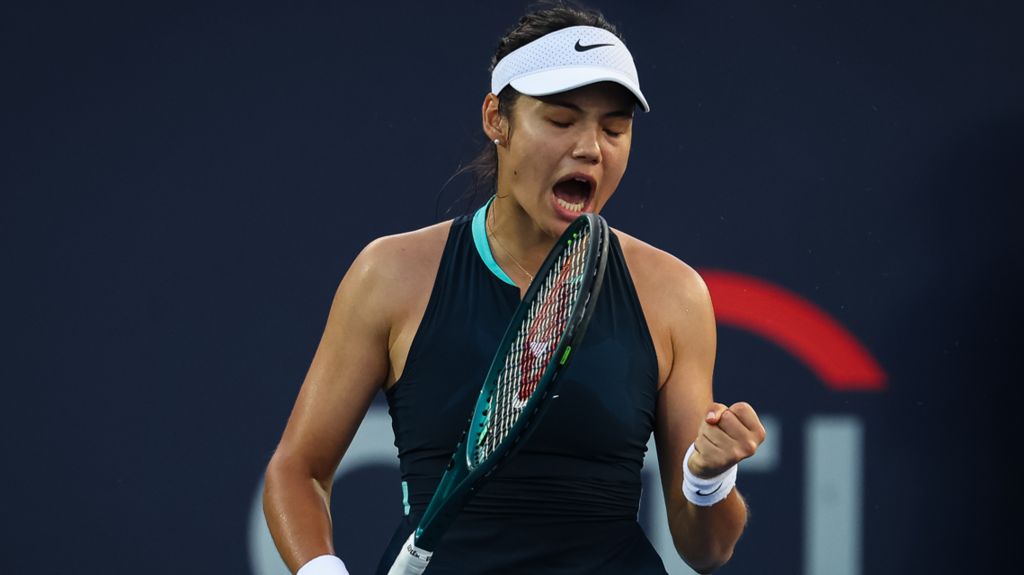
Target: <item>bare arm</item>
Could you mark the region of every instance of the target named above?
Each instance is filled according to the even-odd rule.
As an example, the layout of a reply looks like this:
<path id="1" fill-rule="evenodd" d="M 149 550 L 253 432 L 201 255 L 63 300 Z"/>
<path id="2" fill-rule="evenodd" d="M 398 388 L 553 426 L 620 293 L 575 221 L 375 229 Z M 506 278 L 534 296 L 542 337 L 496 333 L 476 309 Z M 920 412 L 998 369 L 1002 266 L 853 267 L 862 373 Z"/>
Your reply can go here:
<path id="1" fill-rule="evenodd" d="M 390 318 L 387 272 L 387 247 L 378 241 L 366 248 L 356 259 L 337 290 L 323 335 L 280 442 L 266 472 L 263 499 L 265 516 L 278 549 L 288 567 L 294 572 L 311 559 L 334 552 L 329 504 L 334 471 L 349 445 L 375 394 L 388 377 L 389 369 L 388 351 Z"/>
<path id="2" fill-rule="evenodd" d="M 705 284 L 694 270 L 676 260 L 667 283 L 676 286 L 673 293 L 661 296 L 661 307 L 670 314 L 671 370 L 659 393 L 655 434 L 669 525 L 677 551 L 692 568 L 701 573 L 710 573 L 728 561 L 745 526 L 747 512 L 745 502 L 735 488 L 724 500 L 711 506 L 697 506 L 684 497 L 682 487 L 684 454 L 694 441 L 699 452 L 690 459 L 690 471 L 701 477 L 711 477 L 726 470 L 740 460 L 751 455 L 764 438 L 764 428 L 750 430 L 739 424 L 736 414 L 712 400 L 712 377 L 717 343 L 713 308 Z M 757 420 L 751 408 L 743 418 Z M 742 411 L 741 403 L 734 408 Z"/>

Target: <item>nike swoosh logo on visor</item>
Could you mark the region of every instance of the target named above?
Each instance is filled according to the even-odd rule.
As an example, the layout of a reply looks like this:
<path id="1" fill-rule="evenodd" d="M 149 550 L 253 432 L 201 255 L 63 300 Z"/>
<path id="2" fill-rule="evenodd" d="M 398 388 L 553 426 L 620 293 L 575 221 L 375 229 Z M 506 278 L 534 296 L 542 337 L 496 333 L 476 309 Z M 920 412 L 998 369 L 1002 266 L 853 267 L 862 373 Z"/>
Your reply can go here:
<path id="1" fill-rule="evenodd" d="M 576 51 L 581 52 L 588 51 L 596 48 L 609 46 L 613 46 L 615 44 L 600 44 L 586 45 L 582 45 L 578 39 L 574 47 Z"/>

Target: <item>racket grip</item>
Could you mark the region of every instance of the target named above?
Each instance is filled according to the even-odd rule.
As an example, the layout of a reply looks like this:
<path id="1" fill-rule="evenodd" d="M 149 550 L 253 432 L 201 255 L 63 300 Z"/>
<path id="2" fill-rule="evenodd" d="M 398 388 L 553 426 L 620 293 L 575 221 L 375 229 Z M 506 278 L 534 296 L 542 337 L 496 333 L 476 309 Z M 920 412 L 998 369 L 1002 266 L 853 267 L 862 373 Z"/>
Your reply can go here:
<path id="1" fill-rule="evenodd" d="M 424 572 L 428 565 L 433 553 L 419 548 L 415 544 L 415 530 L 409 537 L 396 558 L 394 563 L 388 572 L 388 575 L 420 575 Z"/>

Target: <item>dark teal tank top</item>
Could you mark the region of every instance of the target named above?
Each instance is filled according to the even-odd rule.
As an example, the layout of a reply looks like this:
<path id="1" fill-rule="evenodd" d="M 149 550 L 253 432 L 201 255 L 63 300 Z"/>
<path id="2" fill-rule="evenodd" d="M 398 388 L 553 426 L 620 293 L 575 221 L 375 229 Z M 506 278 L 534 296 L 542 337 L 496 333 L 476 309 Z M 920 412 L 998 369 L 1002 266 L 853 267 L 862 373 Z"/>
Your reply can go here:
<path id="1" fill-rule="evenodd" d="M 654 422 L 658 371 L 654 347 L 617 238 L 612 233 L 605 281 L 587 334 L 562 379 L 558 395 L 531 437 L 468 503 L 436 550 L 427 574 L 520 573 L 540 574 L 665 573 L 663 564 L 636 522 L 641 491 L 641 468 Z M 410 348 L 403 375 L 386 394 L 400 460 L 406 514 L 380 564 L 384 574 L 427 505 L 463 431 L 495 351 L 520 298 L 519 290 L 494 262 L 483 228 L 484 206 L 475 217 L 465 216 L 453 221 L 427 308 Z"/>

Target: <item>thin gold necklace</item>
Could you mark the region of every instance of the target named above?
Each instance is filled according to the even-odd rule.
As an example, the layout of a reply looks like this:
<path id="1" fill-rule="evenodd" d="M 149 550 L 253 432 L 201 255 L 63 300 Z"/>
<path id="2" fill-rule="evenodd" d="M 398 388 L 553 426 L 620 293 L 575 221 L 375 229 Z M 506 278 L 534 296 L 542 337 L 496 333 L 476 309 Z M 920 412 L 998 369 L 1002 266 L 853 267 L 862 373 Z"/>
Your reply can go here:
<path id="1" fill-rule="evenodd" d="M 493 238 L 513 262 L 519 270 L 529 278 L 531 283 L 534 279 L 534 276 L 524 268 L 504 245 L 494 232 L 492 222 L 488 222 L 489 232 L 489 237 Z M 488 211 L 491 212 L 493 209 L 493 204 Z M 491 220 L 495 216 L 491 213 Z"/>

